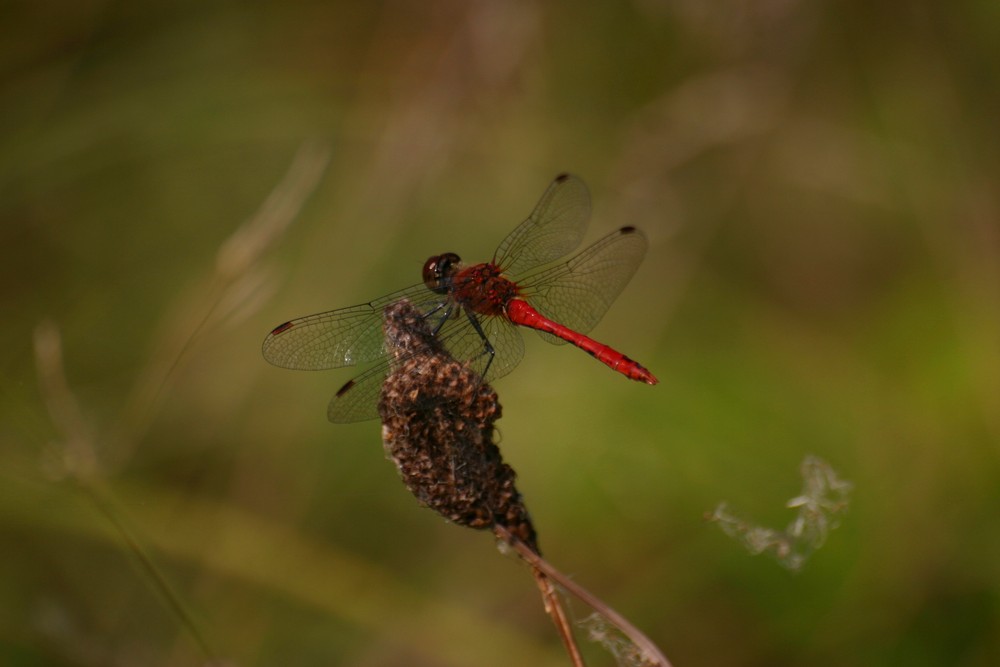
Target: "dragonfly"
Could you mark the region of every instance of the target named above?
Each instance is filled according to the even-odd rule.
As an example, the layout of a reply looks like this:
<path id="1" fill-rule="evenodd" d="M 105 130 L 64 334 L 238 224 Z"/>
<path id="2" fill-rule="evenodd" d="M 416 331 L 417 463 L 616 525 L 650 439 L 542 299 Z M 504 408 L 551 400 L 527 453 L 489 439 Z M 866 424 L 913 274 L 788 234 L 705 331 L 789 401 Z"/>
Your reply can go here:
<path id="1" fill-rule="evenodd" d="M 455 252 L 433 256 L 424 263 L 421 282 L 366 303 L 294 319 L 275 327 L 263 341 L 263 358 L 279 367 L 300 370 L 322 370 L 374 363 L 371 368 L 341 386 L 328 405 L 328 420 L 339 424 L 376 418 L 380 390 L 394 360 L 394 348 L 383 332 L 383 309 L 406 298 L 426 319 L 432 332 L 454 358 L 467 364 L 487 382 L 508 374 L 521 360 L 525 349 L 520 327 L 536 330 L 548 343 L 571 343 L 629 379 L 655 386 L 657 378 L 638 362 L 586 335 L 601 319 L 639 267 L 649 243 L 636 227 L 621 227 L 570 258 L 563 259 L 580 246 L 590 217 L 591 201 L 587 186 L 575 175 L 561 174 L 550 184 L 529 216 L 500 243 L 491 261 L 466 266 Z"/>

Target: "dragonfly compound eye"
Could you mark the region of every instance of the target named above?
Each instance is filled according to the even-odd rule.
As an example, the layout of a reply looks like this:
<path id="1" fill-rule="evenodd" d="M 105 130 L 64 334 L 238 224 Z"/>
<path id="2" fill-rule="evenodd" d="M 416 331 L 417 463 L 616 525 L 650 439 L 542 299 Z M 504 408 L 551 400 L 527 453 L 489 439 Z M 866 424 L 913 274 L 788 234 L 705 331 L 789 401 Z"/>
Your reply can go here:
<path id="1" fill-rule="evenodd" d="M 447 253 L 429 258 L 423 268 L 422 277 L 427 288 L 434 292 L 443 294 L 448 291 L 451 279 L 459 269 L 461 262 L 460 257 L 454 253 Z"/>

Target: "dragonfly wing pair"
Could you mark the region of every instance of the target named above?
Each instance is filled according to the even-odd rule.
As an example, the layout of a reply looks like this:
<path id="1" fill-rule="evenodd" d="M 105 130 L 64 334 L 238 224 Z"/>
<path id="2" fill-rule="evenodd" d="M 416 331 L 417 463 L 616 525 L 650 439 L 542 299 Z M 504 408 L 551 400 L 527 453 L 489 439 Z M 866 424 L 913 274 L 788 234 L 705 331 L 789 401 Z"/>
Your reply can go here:
<path id="1" fill-rule="evenodd" d="M 303 370 L 320 370 L 375 362 L 375 366 L 345 384 L 329 403 L 328 418 L 337 423 L 376 418 L 378 395 L 392 356 L 383 331 L 383 312 L 386 306 L 405 298 L 429 319 L 431 329 L 455 358 L 466 362 L 489 381 L 509 373 L 524 356 L 523 338 L 514 323 L 504 315 L 475 313 L 459 304 L 452 294 L 433 292 L 423 284 L 417 284 L 364 304 L 295 319 L 274 328 L 262 345 L 265 359 L 278 366 Z M 576 249 L 584 236 L 591 207 L 590 196 L 581 179 L 564 173 L 554 180 L 532 212 L 498 247 L 492 264 L 517 285 L 517 295 L 544 316 L 582 334 L 593 329 L 636 270 L 646 250 L 646 239 L 636 230 L 628 226 L 610 234 L 567 261 L 545 268 Z M 547 341 L 561 343 L 564 339 L 539 331 Z"/>

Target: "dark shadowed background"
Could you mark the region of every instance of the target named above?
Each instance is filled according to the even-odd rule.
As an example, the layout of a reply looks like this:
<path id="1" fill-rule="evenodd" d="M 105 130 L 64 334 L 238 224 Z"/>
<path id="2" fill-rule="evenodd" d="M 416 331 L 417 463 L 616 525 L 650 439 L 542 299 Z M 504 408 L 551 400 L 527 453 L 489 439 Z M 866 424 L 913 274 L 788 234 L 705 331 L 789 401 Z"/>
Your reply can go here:
<path id="1" fill-rule="evenodd" d="M 264 334 L 290 317 L 362 302 L 417 281 L 425 258 L 447 250 L 485 261 L 560 170 L 582 175 L 595 198 L 589 241 L 627 223 L 645 229 L 651 245 L 645 264 L 593 334 L 639 360 L 662 380 L 655 388 L 627 382 L 573 348 L 549 346 L 529 332 L 522 366 L 495 385 L 504 404 L 501 450 L 516 470 L 548 559 L 633 619 L 678 665 L 991 665 L 1000 663 L 1000 9 L 996 3 L 641 0 L 615 3 L 541 2 L 91 2 L 8 3 L 0 12 L 0 300 L 0 663 L 15 665 L 192 665 L 216 654 L 238 665 L 567 665 L 527 569 L 497 552 L 492 536 L 448 525 L 409 497 L 382 451 L 378 424 L 331 425 L 325 404 L 352 371 L 304 373 L 270 367 L 259 354 Z M 781 529 L 794 515 L 783 503 L 800 492 L 799 464 L 808 453 L 822 457 L 855 486 L 850 512 L 798 574 L 746 550 L 702 517 L 722 500 L 750 520 Z M 611 658 L 588 648 L 594 665 Z"/>

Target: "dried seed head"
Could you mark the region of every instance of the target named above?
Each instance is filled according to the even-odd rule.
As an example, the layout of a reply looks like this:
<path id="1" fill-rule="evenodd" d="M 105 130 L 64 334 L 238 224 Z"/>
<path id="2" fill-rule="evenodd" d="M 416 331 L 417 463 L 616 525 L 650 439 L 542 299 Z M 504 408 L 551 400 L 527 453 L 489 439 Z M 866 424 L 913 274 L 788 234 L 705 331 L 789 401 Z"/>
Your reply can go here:
<path id="1" fill-rule="evenodd" d="M 423 316 L 405 300 L 386 307 L 384 324 L 387 344 L 391 346 L 394 359 L 392 371 L 383 384 L 378 409 L 383 425 L 383 443 L 387 454 L 396 464 L 404 483 L 419 501 L 455 523 L 479 529 L 503 526 L 537 552 L 536 535 L 521 497 L 514 484 L 516 475 L 512 468 L 504 463 L 495 442 L 495 421 L 502 415 L 496 392 L 466 365 L 455 360 L 431 333 Z"/>

